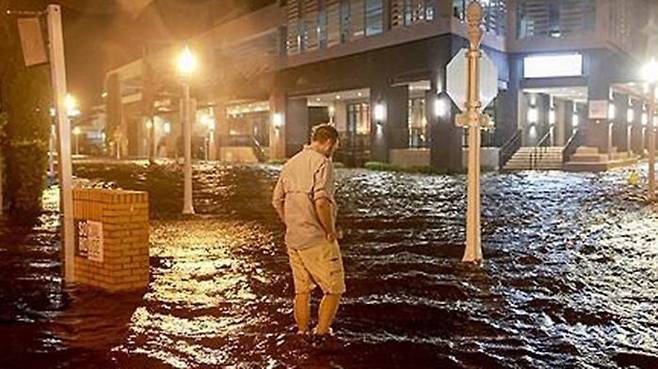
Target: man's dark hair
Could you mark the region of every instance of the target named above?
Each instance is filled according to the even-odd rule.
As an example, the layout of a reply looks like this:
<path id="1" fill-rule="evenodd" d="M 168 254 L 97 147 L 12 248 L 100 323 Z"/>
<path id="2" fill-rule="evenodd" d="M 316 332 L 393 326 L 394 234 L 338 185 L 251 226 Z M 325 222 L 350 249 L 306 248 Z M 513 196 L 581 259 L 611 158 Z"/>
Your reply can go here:
<path id="1" fill-rule="evenodd" d="M 328 140 L 331 140 L 334 144 L 338 139 L 338 133 L 336 129 L 332 125 L 326 124 L 321 124 L 314 127 L 312 135 L 312 140 L 317 142 L 324 143 Z"/>

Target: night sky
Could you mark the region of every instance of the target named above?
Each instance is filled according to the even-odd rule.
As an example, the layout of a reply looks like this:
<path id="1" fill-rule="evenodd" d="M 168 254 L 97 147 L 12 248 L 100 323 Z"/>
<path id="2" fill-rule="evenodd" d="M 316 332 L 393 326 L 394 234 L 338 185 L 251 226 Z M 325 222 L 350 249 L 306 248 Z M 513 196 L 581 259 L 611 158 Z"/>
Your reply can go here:
<path id="1" fill-rule="evenodd" d="M 138 58 L 142 54 L 144 46 L 148 45 L 153 48 L 186 39 L 209 29 L 216 20 L 230 19 L 250 8 L 273 2 L 273 0 L 59 0 L 55 2 L 63 6 L 65 43 L 69 89 L 80 101 L 83 109 L 87 109 L 90 105 L 99 103 L 104 75 L 106 71 Z M 43 9 L 47 3 L 54 2 L 43 0 L 8 0 L 10 9 Z"/>

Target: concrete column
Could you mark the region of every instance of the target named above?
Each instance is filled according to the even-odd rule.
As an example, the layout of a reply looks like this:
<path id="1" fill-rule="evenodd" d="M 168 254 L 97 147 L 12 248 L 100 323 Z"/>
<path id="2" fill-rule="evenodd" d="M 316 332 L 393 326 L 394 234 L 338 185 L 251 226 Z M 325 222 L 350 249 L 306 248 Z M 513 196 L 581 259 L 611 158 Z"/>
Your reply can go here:
<path id="1" fill-rule="evenodd" d="M 565 100 L 562 102 L 563 110 L 562 114 L 558 115 L 558 122 L 561 118 L 564 123 L 564 132 L 565 132 L 563 145 L 564 144 L 565 146 L 567 142 L 575 132 L 575 128 L 573 123 L 574 109 L 574 102 L 570 100 Z"/>
<path id="2" fill-rule="evenodd" d="M 310 142 L 309 115 L 306 98 L 288 98 L 287 101 L 285 147 L 286 157 L 291 157 L 301 150 L 304 146 Z"/>
<path id="3" fill-rule="evenodd" d="M 615 117 L 613 121 L 612 134 L 612 146 L 617 148 L 618 152 L 624 152 L 629 151 L 629 138 L 630 134 L 629 129 L 629 125 L 627 121 L 628 99 L 628 95 L 618 94 L 614 94 L 612 101 L 615 107 Z"/>
<path id="4" fill-rule="evenodd" d="M 226 108 L 226 104 L 225 100 L 221 99 L 215 101 L 214 113 L 215 115 L 215 140 L 216 160 L 222 160 L 222 148 L 226 146 L 226 140 L 229 134 L 229 122 Z"/>
<path id="5" fill-rule="evenodd" d="M 269 100 L 270 110 L 270 159 L 279 160 L 286 158 L 286 132 L 287 112 L 286 95 L 282 91 L 276 90 L 271 93 Z"/>
<path id="6" fill-rule="evenodd" d="M 566 142 L 571 135 L 571 131 L 567 131 L 566 121 L 567 117 L 567 108 L 565 100 L 554 98 L 553 102 L 554 104 L 554 114 L 555 118 L 554 135 L 554 146 L 564 146 Z M 571 112 L 569 110 L 569 115 Z"/>
<path id="7" fill-rule="evenodd" d="M 408 101 L 409 95 L 407 86 L 392 87 L 385 82 L 379 85 L 371 87 L 370 100 L 371 130 L 371 158 L 376 161 L 388 162 L 390 149 L 408 148 Z M 376 120 L 375 113 L 378 105 L 383 106 L 384 112 L 383 121 L 379 122 Z"/>
<path id="8" fill-rule="evenodd" d="M 520 88 L 520 78 L 522 74 L 523 58 L 518 56 L 509 57 L 510 79 L 507 91 L 499 91 L 499 99 L 501 99 L 499 106 L 502 110 L 502 117 L 497 117 L 495 133 L 496 137 L 496 141 L 499 146 L 504 145 L 509 139 L 515 135 L 518 130 L 523 128 L 522 124 L 525 122 L 525 117 L 527 113 L 524 109 L 522 101 L 523 94 Z M 525 140 L 525 134 L 522 134 L 522 140 Z"/>
<path id="9" fill-rule="evenodd" d="M 643 111 L 642 106 L 642 102 L 639 100 L 634 100 L 632 107 L 634 113 L 634 117 L 633 121 L 631 125 L 631 145 L 633 153 L 640 155 L 644 154 L 643 153 L 643 128 L 641 122 L 642 115 Z"/>
<path id="10" fill-rule="evenodd" d="M 597 100 L 609 100 L 610 94 L 610 71 L 606 64 L 606 58 L 604 54 L 592 52 L 589 58 L 588 101 Z M 594 120 L 589 118 L 584 122 L 583 127 L 585 130 L 585 141 L 587 146 L 598 147 L 601 152 L 609 152 L 611 148 L 611 130 L 607 120 Z"/>

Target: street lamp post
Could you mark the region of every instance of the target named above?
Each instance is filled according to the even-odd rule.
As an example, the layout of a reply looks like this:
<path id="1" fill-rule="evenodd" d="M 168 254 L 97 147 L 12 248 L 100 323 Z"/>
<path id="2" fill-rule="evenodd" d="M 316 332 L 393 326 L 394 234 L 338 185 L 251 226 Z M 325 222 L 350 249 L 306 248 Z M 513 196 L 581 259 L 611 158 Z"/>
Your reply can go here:
<path id="1" fill-rule="evenodd" d="M 648 200 L 652 202 L 655 201 L 656 194 L 655 171 L 655 117 L 656 103 L 656 91 L 658 80 L 658 63 L 654 58 L 650 62 L 645 65 L 642 72 L 644 80 L 648 83 L 649 89 L 648 123 L 648 138 L 647 142 L 648 148 Z"/>
<path id="2" fill-rule="evenodd" d="M 191 120 L 190 93 L 189 78 L 196 68 L 196 59 L 187 45 L 178 58 L 178 70 L 182 78 L 183 94 L 182 114 L 183 128 L 184 156 L 184 197 L 183 214 L 194 214 L 193 201 L 191 150 Z"/>
<path id="3" fill-rule="evenodd" d="M 478 262 L 482 260 L 480 206 L 481 208 L 480 185 L 480 163 L 481 129 L 489 127 L 491 123 L 490 117 L 480 113 L 481 108 L 480 91 L 480 61 L 482 54 L 480 47 L 483 36 L 481 25 L 483 10 L 480 4 L 476 1 L 472 1 L 467 8 L 468 37 L 470 45 L 467 54 L 467 81 L 465 111 L 456 117 L 457 126 L 468 127 L 468 175 L 467 198 L 466 239 L 466 246 L 462 262 Z"/>
<path id="4" fill-rule="evenodd" d="M 73 128 L 73 133 L 75 137 L 75 152 L 76 156 L 79 155 L 79 137 L 81 133 L 81 130 L 79 126 L 77 126 Z"/>

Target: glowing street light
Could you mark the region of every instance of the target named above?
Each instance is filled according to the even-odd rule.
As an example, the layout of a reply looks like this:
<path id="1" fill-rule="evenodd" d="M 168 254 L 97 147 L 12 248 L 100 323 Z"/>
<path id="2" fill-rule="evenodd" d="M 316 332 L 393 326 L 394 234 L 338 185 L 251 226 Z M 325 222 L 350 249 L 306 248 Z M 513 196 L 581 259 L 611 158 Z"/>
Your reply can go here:
<path id="1" fill-rule="evenodd" d="M 197 68 L 198 63 L 196 58 L 187 45 L 185 47 L 179 56 L 177 62 L 177 67 L 180 74 L 185 77 L 191 75 Z"/>
<path id="2" fill-rule="evenodd" d="M 65 98 L 64 103 L 65 106 L 67 111 L 67 115 L 70 117 L 76 117 L 80 115 L 80 112 L 77 99 L 73 96 L 69 94 L 67 94 Z"/>

